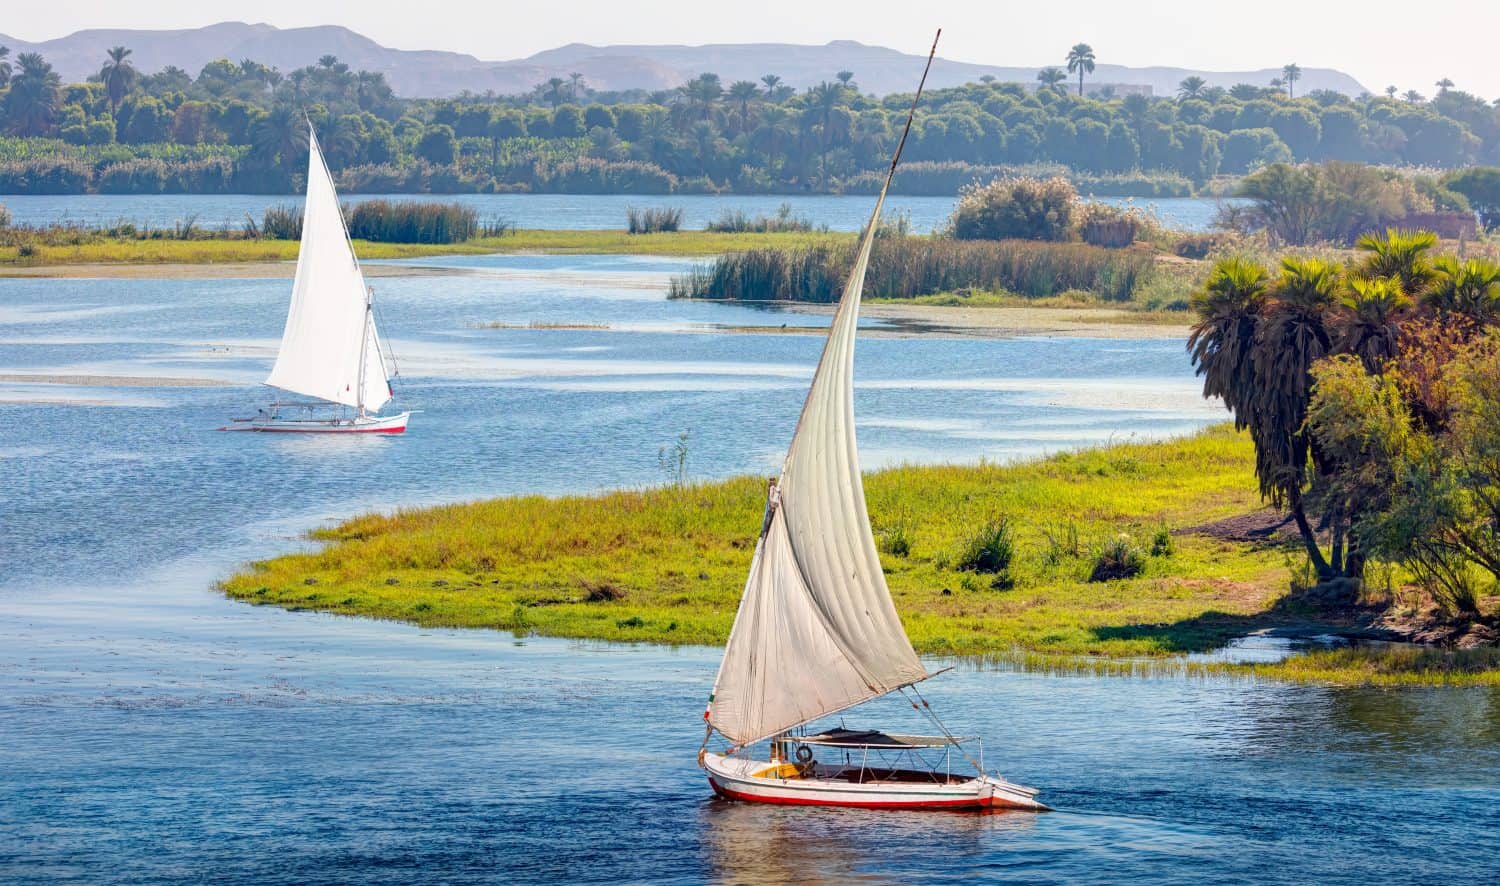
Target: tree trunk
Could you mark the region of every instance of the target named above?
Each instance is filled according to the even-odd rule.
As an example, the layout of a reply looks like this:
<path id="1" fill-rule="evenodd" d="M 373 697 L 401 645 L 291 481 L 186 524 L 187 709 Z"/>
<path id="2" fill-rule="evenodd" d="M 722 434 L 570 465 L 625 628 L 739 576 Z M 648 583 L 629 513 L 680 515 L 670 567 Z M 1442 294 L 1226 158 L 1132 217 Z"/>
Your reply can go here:
<path id="1" fill-rule="evenodd" d="M 1309 558 L 1321 580 L 1333 577 L 1333 573 L 1319 546 L 1315 533 L 1309 523 L 1300 499 L 1291 503 L 1290 509 L 1306 548 Z"/>

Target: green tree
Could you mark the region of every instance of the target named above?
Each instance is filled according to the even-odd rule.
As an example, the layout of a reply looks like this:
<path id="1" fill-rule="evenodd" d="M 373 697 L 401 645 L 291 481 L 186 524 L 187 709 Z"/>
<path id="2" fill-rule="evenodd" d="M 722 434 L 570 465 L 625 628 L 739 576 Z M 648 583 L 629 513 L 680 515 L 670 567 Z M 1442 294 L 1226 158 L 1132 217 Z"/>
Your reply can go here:
<path id="1" fill-rule="evenodd" d="M 1438 95 L 1446 95 L 1451 88 L 1456 84 L 1450 79 L 1445 77 L 1437 81 L 1435 85 L 1438 87 Z"/>
<path id="2" fill-rule="evenodd" d="M 8 85 L 10 81 L 13 69 L 11 63 L 7 60 L 10 52 L 9 46 L 0 45 L 0 90 Z"/>
<path id="3" fill-rule="evenodd" d="M 52 134 L 61 105 L 61 82 L 59 76 L 39 53 L 23 53 L 17 56 L 18 73 L 13 76 L 4 98 L 5 117 L 12 133 L 23 136 L 38 136 Z"/>
<path id="4" fill-rule="evenodd" d="M 306 158 L 308 127 L 303 114 L 291 105 L 283 104 L 276 106 L 253 124 L 251 136 L 252 142 L 251 149 L 252 157 L 264 168 L 269 169 L 278 167 L 289 177 Z"/>
<path id="5" fill-rule="evenodd" d="M 136 72 L 128 58 L 133 52 L 122 46 L 116 46 L 107 51 L 108 59 L 101 69 L 100 78 L 104 84 L 109 101 L 111 116 L 116 116 L 121 101 L 134 83 Z"/>
<path id="6" fill-rule="evenodd" d="M 1301 69 L 1296 63 L 1286 64 L 1282 69 L 1282 75 L 1281 79 L 1287 89 L 1288 97 L 1295 97 L 1295 84 L 1301 77 Z"/>
<path id="7" fill-rule="evenodd" d="M 1479 216 L 1481 223 L 1488 229 L 1500 228 L 1500 168 L 1490 167 L 1476 167 L 1462 170 L 1445 178 L 1444 183 L 1447 188 L 1464 196 Z"/>
<path id="8" fill-rule="evenodd" d="M 1043 89 L 1059 89 L 1066 80 L 1068 75 L 1060 69 L 1055 67 L 1047 67 L 1038 71 L 1036 78 Z"/>
<path id="9" fill-rule="evenodd" d="M 1073 46 L 1069 51 L 1066 58 L 1068 72 L 1078 74 L 1078 95 L 1083 96 L 1084 73 L 1092 73 L 1095 69 L 1095 55 L 1093 50 L 1088 44 L 1080 43 Z"/>
<path id="10" fill-rule="evenodd" d="M 444 166 L 452 164 L 456 158 L 456 141 L 453 129 L 445 124 L 439 124 L 426 127 L 417 146 L 417 156 L 433 165 Z"/>
<path id="11" fill-rule="evenodd" d="M 1177 94 L 1180 99 L 1197 98 L 1202 96 L 1208 85 L 1206 80 L 1200 76 L 1192 75 L 1182 80 L 1179 84 Z"/>

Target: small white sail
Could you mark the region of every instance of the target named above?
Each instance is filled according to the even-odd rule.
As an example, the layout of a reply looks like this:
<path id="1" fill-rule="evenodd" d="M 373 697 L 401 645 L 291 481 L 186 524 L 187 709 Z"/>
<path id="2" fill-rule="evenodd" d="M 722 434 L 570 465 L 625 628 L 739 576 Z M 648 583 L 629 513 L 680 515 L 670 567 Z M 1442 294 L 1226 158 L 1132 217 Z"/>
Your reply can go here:
<path id="1" fill-rule="evenodd" d="M 846 284 L 778 483 L 779 499 L 758 545 L 710 702 L 709 724 L 738 745 L 753 743 L 823 715 L 860 703 L 929 676 L 906 636 L 885 581 L 867 515 L 856 445 L 853 411 L 853 354 L 863 282 L 885 195 L 883 187 Z"/>
<path id="2" fill-rule="evenodd" d="M 377 411 L 390 397 L 388 381 L 368 307 L 369 293 L 348 238 L 335 187 L 314 134 L 310 128 L 307 186 L 300 249 L 290 306 L 279 354 L 266 384 L 292 392 L 343 405 Z"/>

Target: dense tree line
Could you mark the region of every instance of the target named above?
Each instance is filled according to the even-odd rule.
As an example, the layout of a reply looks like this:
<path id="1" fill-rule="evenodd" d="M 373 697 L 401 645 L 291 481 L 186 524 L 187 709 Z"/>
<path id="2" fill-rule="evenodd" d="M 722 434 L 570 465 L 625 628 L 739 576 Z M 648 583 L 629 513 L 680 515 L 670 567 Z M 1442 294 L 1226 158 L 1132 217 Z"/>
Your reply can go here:
<path id="1" fill-rule="evenodd" d="M 911 96 L 862 94 L 851 71 L 798 93 L 771 73 L 757 81 L 726 82 L 706 73 L 671 91 L 592 92 L 580 77 L 554 78 L 525 96 L 466 95 L 444 100 L 401 100 L 378 73 L 354 71 L 332 56 L 286 74 L 252 60 L 211 62 L 195 75 L 174 67 L 143 75 L 122 46 L 102 58 L 100 72 L 82 84 L 65 84 L 38 54 L 0 55 L 0 130 L 21 139 L 59 139 L 55 157 L 86 163 L 102 146 L 133 146 L 156 158 L 163 144 L 216 148 L 232 158 L 235 185 L 282 189 L 292 186 L 305 157 L 304 114 L 316 123 L 331 166 L 354 185 L 416 190 L 482 190 L 491 189 L 829 191 L 857 187 L 888 158 Z M 1452 168 L 1500 161 L 1500 108 L 1446 85 L 1429 102 L 1414 94 L 1350 97 L 1322 90 L 1295 96 L 1296 65 L 1289 65 L 1275 85 L 1242 84 L 1223 91 L 1190 77 L 1172 97 L 1083 95 L 1083 77 L 1094 69 L 1094 50 L 1081 43 L 1068 52 L 1068 71 L 1078 75 L 1076 94 L 1061 69 L 1046 70 L 1035 85 L 986 81 L 932 92 L 919 113 L 906 154 L 911 162 L 976 167 L 1060 165 L 1083 177 L 1166 177 L 1199 185 L 1218 175 L 1241 175 L 1270 163 L 1337 160 Z M 42 151 L 21 152 L 10 141 L 0 160 L 37 164 Z M 28 181 L 14 169 L 0 181 L 13 188 Z"/>

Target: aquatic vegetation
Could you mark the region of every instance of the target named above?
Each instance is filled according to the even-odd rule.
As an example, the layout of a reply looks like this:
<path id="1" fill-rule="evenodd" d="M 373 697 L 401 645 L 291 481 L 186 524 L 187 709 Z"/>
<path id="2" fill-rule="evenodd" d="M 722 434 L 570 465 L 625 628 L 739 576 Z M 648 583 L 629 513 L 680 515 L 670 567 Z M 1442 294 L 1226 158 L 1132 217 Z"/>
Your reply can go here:
<path id="1" fill-rule="evenodd" d="M 1251 447 L 1243 437 L 1221 427 L 1184 440 L 1079 451 L 1018 465 L 902 467 L 869 474 L 865 489 L 874 526 L 901 528 L 908 554 L 885 556 L 882 566 L 917 649 L 930 653 L 981 654 L 1023 649 L 1050 655 L 1164 655 L 1212 647 L 1260 622 L 1288 584 L 1281 553 L 1187 534 L 1174 557 L 1155 560 L 1146 574 L 1106 585 L 1088 583 L 1078 561 L 1049 561 L 1046 533 L 1071 520 L 1084 540 L 1160 525 L 1193 525 L 1253 508 Z M 747 477 L 560 499 L 528 496 L 361 517 L 315 534 L 327 547 L 258 563 L 223 583 L 226 593 L 245 601 L 445 625 L 501 628 L 575 637 L 679 643 L 721 643 L 728 633 L 762 516 L 766 481 Z M 989 582 L 961 570 L 957 555 L 998 514 L 1009 514 L 1010 590 L 996 595 Z M 606 584 L 623 592 L 619 600 L 590 599 L 590 588 Z"/>
<path id="2" fill-rule="evenodd" d="M 679 208 L 649 208 L 643 209 L 627 208 L 627 232 L 634 235 L 679 231 L 683 211 Z"/>
<path id="3" fill-rule="evenodd" d="M 1003 291 L 1030 297 L 1045 297 L 1076 289 L 1104 301 L 1128 302 L 1136 288 L 1152 276 L 1155 261 L 1149 253 L 1106 249 L 1079 243 L 1054 243 L 1019 241 L 963 241 L 934 237 L 893 237 L 877 239 L 865 280 L 866 297 L 902 299 L 968 290 Z M 680 298 L 800 301 L 826 303 L 837 301 L 851 260 L 852 242 L 843 247 L 817 246 L 788 249 L 755 249 L 726 255 L 671 282 L 670 296 Z"/>

